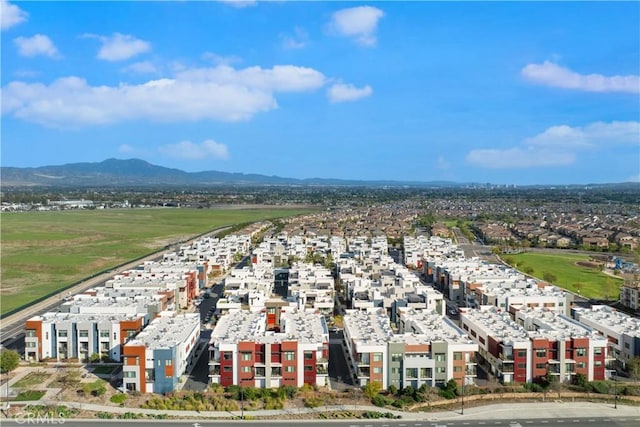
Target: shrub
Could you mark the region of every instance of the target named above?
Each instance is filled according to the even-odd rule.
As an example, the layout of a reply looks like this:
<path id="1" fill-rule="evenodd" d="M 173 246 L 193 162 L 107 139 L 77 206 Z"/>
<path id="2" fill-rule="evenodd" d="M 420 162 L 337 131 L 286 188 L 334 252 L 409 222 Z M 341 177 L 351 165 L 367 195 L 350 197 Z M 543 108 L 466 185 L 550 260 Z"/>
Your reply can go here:
<path id="1" fill-rule="evenodd" d="M 304 399 L 304 406 L 310 408 L 314 408 L 319 406 L 322 404 L 322 400 L 318 397 L 313 396 L 308 398 Z"/>
<path id="2" fill-rule="evenodd" d="M 98 412 L 97 414 L 96 412 L 96 417 L 102 419 L 113 419 L 114 417 L 115 416 L 111 413 L 103 412 Z"/>
<path id="3" fill-rule="evenodd" d="M 609 393 L 610 389 L 610 387 L 608 383 L 604 381 L 591 381 L 590 384 L 592 388 L 595 393 L 605 394 Z"/>
<path id="4" fill-rule="evenodd" d="M 121 404 L 125 402 L 127 398 L 127 395 L 123 393 L 119 393 L 112 396 L 111 396 L 110 400 L 112 403 Z"/>
<path id="5" fill-rule="evenodd" d="M 372 402 L 375 406 L 382 407 L 386 406 L 388 404 L 388 400 L 383 395 L 379 394 L 373 398 L 372 401 Z"/>

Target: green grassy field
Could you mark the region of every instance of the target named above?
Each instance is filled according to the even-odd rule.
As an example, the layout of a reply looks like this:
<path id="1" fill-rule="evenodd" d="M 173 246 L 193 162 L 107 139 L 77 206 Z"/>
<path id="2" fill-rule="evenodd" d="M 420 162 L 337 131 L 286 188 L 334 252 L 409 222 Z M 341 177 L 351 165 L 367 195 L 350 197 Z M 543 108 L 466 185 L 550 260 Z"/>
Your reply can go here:
<path id="1" fill-rule="evenodd" d="M 0 313 L 4 313 L 28 303 L 85 277 L 163 248 L 168 244 L 191 237 L 218 227 L 279 217 L 291 216 L 311 211 L 310 209 L 265 208 L 245 209 L 192 209 L 159 208 L 155 209 L 107 210 L 19 213 L 2 213 L 1 242 L 1 290 Z"/>
<path id="2" fill-rule="evenodd" d="M 522 271 L 527 265 L 533 269 L 532 276 L 542 279 L 545 273 L 551 273 L 557 278 L 553 284 L 586 297 L 596 299 L 618 299 L 619 290 L 622 280 L 605 274 L 597 268 L 590 268 L 577 265 L 577 261 L 589 261 L 588 255 L 527 252 L 520 254 L 503 256 L 504 261 L 513 260 L 513 266 Z"/>

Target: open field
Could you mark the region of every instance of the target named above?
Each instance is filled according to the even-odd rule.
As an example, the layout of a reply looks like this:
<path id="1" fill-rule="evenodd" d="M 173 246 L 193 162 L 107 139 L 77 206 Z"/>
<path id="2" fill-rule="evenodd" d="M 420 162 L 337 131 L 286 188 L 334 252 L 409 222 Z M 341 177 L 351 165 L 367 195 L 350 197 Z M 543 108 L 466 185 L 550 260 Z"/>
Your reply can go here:
<path id="1" fill-rule="evenodd" d="M 513 266 L 522 271 L 527 265 L 533 269 L 532 276 L 542 279 L 546 272 L 553 274 L 556 278 L 553 284 L 591 299 L 618 299 L 619 291 L 622 280 L 604 273 L 598 268 L 593 268 L 577 265 L 579 261 L 586 262 L 590 259 L 588 255 L 560 254 L 556 253 L 550 254 L 534 252 L 526 252 L 524 253 L 504 256 L 503 261 L 513 260 Z"/>
<path id="2" fill-rule="evenodd" d="M 279 217 L 291 216 L 311 211 L 311 209 L 279 208 L 261 208 L 247 209 L 192 209 L 168 208 L 117 210 L 97 210 L 21 213 L 2 213 L 1 248 L 1 267 L 0 312 L 3 313 L 26 304 L 85 277 L 163 248 L 167 245 L 224 226 Z"/>

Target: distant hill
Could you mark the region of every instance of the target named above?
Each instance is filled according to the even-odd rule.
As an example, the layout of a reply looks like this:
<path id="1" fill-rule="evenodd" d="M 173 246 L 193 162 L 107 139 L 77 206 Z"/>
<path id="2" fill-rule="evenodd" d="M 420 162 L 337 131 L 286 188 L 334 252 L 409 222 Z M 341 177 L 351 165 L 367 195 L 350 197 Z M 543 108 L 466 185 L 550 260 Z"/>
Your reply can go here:
<path id="1" fill-rule="evenodd" d="M 233 185 L 330 186 L 406 187 L 433 188 L 476 187 L 485 187 L 489 184 L 458 183 L 447 181 L 433 181 L 429 182 L 381 180 L 377 181 L 357 180 L 346 180 L 326 178 L 315 178 L 299 179 L 255 174 L 233 173 L 217 171 L 187 172 L 177 169 L 154 165 L 139 159 L 109 159 L 96 163 L 74 163 L 62 165 L 31 168 L 0 167 L 0 179 L 3 187 L 32 187 L 36 186 L 55 187 L 151 187 Z M 556 186 L 556 188 L 576 187 L 635 189 L 640 189 L 640 183 L 623 183 L 621 184 L 590 184 L 571 186 Z M 530 186 L 550 188 L 550 186 Z"/>
<path id="2" fill-rule="evenodd" d="M 1 167 L 0 174 L 3 186 L 12 187 L 49 186 L 54 187 L 128 187 L 143 186 L 147 187 L 158 186 L 201 186 L 225 184 L 230 185 L 287 185 L 320 186 L 418 186 L 450 187 L 460 185 L 452 182 L 431 182 L 367 181 L 314 178 L 300 179 L 255 174 L 233 173 L 217 171 L 187 172 L 177 169 L 154 165 L 139 159 L 109 159 L 96 163 L 74 163 L 62 165 L 31 168 Z"/>

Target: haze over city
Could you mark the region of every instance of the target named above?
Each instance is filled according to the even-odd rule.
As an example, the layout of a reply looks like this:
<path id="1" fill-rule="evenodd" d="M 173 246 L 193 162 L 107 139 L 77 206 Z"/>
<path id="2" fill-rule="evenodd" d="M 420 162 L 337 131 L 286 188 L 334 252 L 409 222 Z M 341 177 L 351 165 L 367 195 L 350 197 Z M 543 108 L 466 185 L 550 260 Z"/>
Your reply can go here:
<path id="1" fill-rule="evenodd" d="M 108 158 L 140 158 L 155 164 L 190 171 L 216 170 L 304 178 L 479 182 L 502 184 L 565 184 L 640 181 L 640 5 L 636 2 L 607 3 L 575 2 L 568 3 L 292 2 L 10 2 L 2 0 L 2 166 L 31 167 L 78 162 L 98 162 Z"/>

